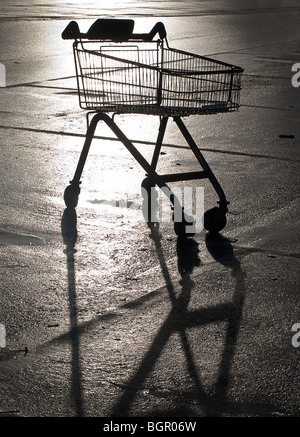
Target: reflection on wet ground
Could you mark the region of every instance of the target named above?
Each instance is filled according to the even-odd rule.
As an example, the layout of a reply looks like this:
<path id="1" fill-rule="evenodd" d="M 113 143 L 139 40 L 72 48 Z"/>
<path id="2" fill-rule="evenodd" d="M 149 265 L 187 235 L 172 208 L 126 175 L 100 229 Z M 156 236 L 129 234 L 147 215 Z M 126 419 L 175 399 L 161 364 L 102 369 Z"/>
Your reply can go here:
<path id="1" fill-rule="evenodd" d="M 116 0 L 112 0 L 108 3 L 104 0 L 93 1 L 71 0 L 65 5 L 62 1 L 55 0 L 50 3 L 48 1 L 42 0 L 37 4 L 31 0 L 24 0 L 22 4 L 18 4 L 11 0 L 3 0 L 1 3 L 1 15 L 3 20 L 12 17 L 26 19 L 59 19 L 97 17 L 99 16 L 98 11 L 101 11 L 102 16 L 114 16 L 117 10 L 119 16 L 131 16 L 142 15 L 151 17 L 155 15 L 164 17 L 175 16 L 219 15 L 220 14 L 244 14 L 272 11 L 276 5 L 270 0 L 264 1 L 263 8 L 259 0 L 254 0 L 250 3 L 247 1 L 238 1 L 219 0 L 212 2 L 200 2 L 196 0 L 189 0 L 182 2 L 169 0 L 151 1 L 141 2 L 137 0 L 127 0 L 121 3 Z M 298 2 L 295 0 L 289 0 L 280 6 L 288 11 L 292 8 L 297 10 Z"/>

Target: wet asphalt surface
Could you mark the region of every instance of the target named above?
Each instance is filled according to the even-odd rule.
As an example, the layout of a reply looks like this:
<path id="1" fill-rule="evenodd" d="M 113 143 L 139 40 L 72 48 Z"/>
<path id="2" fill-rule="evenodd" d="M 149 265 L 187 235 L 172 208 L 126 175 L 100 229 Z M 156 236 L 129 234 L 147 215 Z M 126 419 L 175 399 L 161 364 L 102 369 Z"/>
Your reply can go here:
<path id="1" fill-rule="evenodd" d="M 171 46 L 214 57 L 245 68 L 240 111 L 230 114 L 188 117 L 185 122 L 222 185 L 230 202 L 226 227 L 219 237 L 212 238 L 204 231 L 185 241 L 177 238 L 171 222 L 161 222 L 151 230 L 142 218 L 141 188 L 144 172 L 124 147 L 104 125 L 99 126 L 83 173 L 81 193 L 76 211 L 66 210 L 62 194 L 73 175 L 85 136 L 85 114 L 78 106 L 71 43 L 60 40 L 60 34 L 69 20 L 1 21 L 1 61 L 7 68 L 7 87 L 1 89 L 1 211 L 0 215 L 1 293 L 0 323 L 5 326 L 6 338 L 0 349 L 0 416 L 62 417 L 77 416 L 116 417 L 299 416 L 299 344 L 293 342 L 293 326 L 299 322 L 299 89 L 292 86 L 292 65 L 300 61 L 299 40 L 299 8 L 278 9 L 272 11 L 150 19 L 150 23 L 165 20 Z M 197 170 L 197 164 L 171 119 L 158 165 L 161 172 Z M 146 158 L 151 158 L 158 127 L 157 117 L 138 115 L 118 115 L 115 120 Z M 204 181 L 205 210 L 215 205 L 217 198 L 209 183 Z M 146 17 L 141 17 L 140 25 L 148 24 Z"/>

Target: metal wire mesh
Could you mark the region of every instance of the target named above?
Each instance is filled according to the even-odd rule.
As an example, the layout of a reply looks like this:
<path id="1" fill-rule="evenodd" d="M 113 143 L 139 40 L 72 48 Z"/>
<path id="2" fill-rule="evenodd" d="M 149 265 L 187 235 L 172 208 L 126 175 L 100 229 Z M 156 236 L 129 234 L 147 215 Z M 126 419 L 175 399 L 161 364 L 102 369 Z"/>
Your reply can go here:
<path id="1" fill-rule="evenodd" d="M 106 112 L 122 112 L 176 115 L 182 115 L 213 113 L 237 110 L 239 106 L 239 95 L 241 84 L 242 69 L 219 61 L 167 47 L 163 47 L 161 43 L 112 44 L 102 45 L 95 41 L 89 41 L 85 43 L 76 41 L 74 47 L 80 105 L 84 109 Z"/>

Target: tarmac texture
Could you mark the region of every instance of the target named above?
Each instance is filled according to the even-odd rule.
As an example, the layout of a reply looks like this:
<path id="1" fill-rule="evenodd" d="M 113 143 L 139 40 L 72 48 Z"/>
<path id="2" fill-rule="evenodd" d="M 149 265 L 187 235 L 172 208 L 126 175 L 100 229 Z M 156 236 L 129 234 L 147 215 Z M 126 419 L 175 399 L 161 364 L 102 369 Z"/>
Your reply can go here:
<path id="1" fill-rule="evenodd" d="M 185 2 L 185 10 L 175 9 L 178 2 L 168 2 L 169 12 L 159 3 L 136 8 L 136 31 L 148 31 L 158 21 L 165 22 L 170 46 L 244 67 L 240 110 L 235 113 L 187 117 L 184 121 L 221 184 L 230 202 L 226 228 L 217 236 L 210 236 L 204 230 L 187 239 L 176 238 L 171 220 L 161 220 L 152 228 L 145 223 L 142 213 L 141 185 L 145 172 L 106 126 L 99 123 L 84 170 L 77 210 L 66 209 L 63 198 L 64 190 L 73 176 L 86 133 L 85 111 L 79 109 L 71 41 L 61 40 L 61 32 L 73 17 L 86 28 L 102 13 L 89 2 L 85 16 L 80 5 L 73 1 L 69 9 L 57 6 L 55 13 L 44 5 L 35 17 L 30 7 L 23 13 L 4 1 L 0 29 L 1 39 L 0 60 L 6 68 L 6 87 L 0 88 L 1 173 L 0 250 L 1 261 L 0 304 L 0 416 L 41 417 L 287 417 L 300 415 L 299 396 L 300 319 L 299 182 L 299 96 L 300 88 L 293 86 L 293 65 L 300 62 L 299 7 L 296 2 L 267 2 L 263 8 L 259 2 L 215 2 L 206 10 L 204 4 L 195 14 L 196 2 Z M 163 173 L 198 170 L 198 165 L 173 121 L 169 120 L 158 168 Z M 119 114 L 114 120 L 147 159 L 151 159 L 159 125 L 157 116 Z M 217 197 L 208 181 L 190 181 L 189 187 L 204 186 L 205 210 L 216 205 Z M 134 10 L 114 12 L 112 5 L 105 12 L 105 17 L 130 17 Z"/>

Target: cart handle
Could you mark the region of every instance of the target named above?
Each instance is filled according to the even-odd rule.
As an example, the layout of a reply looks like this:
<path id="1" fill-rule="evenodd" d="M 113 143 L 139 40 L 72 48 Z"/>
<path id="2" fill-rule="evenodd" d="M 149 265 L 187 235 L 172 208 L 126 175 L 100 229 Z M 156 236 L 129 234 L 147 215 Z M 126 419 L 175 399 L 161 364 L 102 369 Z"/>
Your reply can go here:
<path id="1" fill-rule="evenodd" d="M 167 34 L 164 24 L 161 22 L 157 22 L 149 33 L 145 34 L 133 34 L 134 20 L 114 19 L 98 19 L 92 24 L 87 33 L 81 33 L 77 21 L 71 21 L 67 26 L 62 33 L 62 39 L 76 39 L 103 40 L 109 39 L 113 41 L 124 42 L 130 40 L 152 41 L 155 35 L 158 34 L 161 39 L 165 39 Z"/>
<path id="2" fill-rule="evenodd" d="M 155 35 L 158 34 L 161 40 L 165 39 L 167 35 L 165 27 L 163 23 L 161 22 L 157 22 L 152 29 L 148 34 L 134 34 L 132 35 L 133 39 L 141 39 L 145 41 L 152 41 Z"/>

